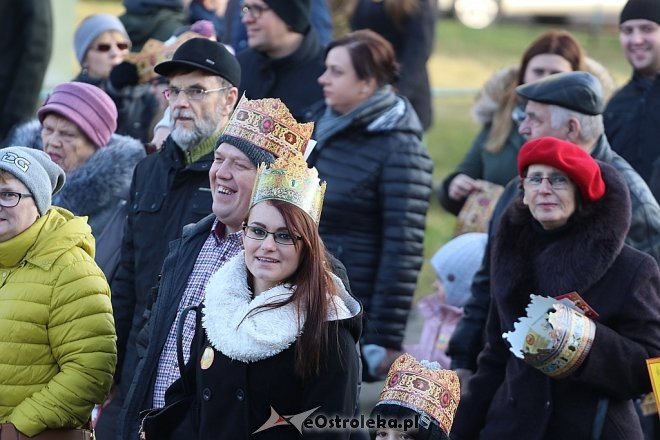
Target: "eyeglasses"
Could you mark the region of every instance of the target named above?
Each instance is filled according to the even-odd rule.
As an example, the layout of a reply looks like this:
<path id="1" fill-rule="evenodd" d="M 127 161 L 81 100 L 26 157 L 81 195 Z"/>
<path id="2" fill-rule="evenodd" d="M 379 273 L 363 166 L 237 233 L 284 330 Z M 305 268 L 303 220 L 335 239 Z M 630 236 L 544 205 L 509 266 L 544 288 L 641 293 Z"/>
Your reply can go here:
<path id="1" fill-rule="evenodd" d="M 94 47 L 92 48 L 96 51 L 101 52 L 106 52 L 110 51 L 113 45 L 117 47 L 117 49 L 122 50 L 120 51 L 126 50 L 130 48 L 130 43 L 126 42 L 117 42 L 113 43 L 102 43 L 98 44 Z"/>
<path id="2" fill-rule="evenodd" d="M 268 235 L 272 235 L 276 243 L 284 245 L 293 245 L 295 240 L 301 240 L 303 237 L 292 235 L 289 231 L 283 230 L 285 231 L 270 232 L 263 228 L 256 226 L 243 225 L 242 227 L 245 233 L 248 238 L 261 241 L 266 239 Z"/>
<path id="3" fill-rule="evenodd" d="M 30 194 L 23 194 L 23 193 L 4 191 L 6 192 L 0 192 L 0 207 L 11 208 L 17 206 L 21 199 L 27 197 L 34 197 Z"/>
<path id="4" fill-rule="evenodd" d="M 244 5 L 241 9 L 241 17 L 243 17 L 249 13 L 254 20 L 258 20 L 266 10 L 272 9 L 266 6 L 256 5 Z"/>
<path id="5" fill-rule="evenodd" d="M 524 185 L 530 188 L 536 188 L 540 187 L 543 181 L 547 179 L 552 189 L 559 190 L 565 189 L 569 187 L 570 182 L 569 178 L 563 175 L 542 176 L 540 175 L 534 175 L 523 178 Z"/>
<path id="6" fill-rule="evenodd" d="M 168 101 L 177 99 L 182 92 L 185 95 L 187 99 L 191 100 L 196 101 L 202 100 L 208 93 L 220 91 L 225 90 L 231 88 L 231 86 L 224 87 L 213 89 L 208 89 L 208 90 L 196 87 L 193 87 L 182 89 L 175 87 L 169 87 L 163 90 L 163 95 Z"/>

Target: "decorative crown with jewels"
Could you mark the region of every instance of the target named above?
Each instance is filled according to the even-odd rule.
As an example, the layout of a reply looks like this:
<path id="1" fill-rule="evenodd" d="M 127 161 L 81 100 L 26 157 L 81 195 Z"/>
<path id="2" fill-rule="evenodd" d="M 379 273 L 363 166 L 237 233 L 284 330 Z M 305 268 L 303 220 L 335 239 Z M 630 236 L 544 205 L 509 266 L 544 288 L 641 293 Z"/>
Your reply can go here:
<path id="1" fill-rule="evenodd" d="M 449 435 L 460 399 L 460 385 L 458 377 L 455 371 L 440 369 L 438 363 L 431 363 L 437 365 L 438 369 L 430 368 L 424 365 L 425 361 L 419 362 L 409 354 L 405 353 L 394 361 L 390 369 L 377 405 L 386 404 L 400 405 L 417 412 L 422 416 L 427 415 L 434 421 L 445 434 Z"/>
<path id="2" fill-rule="evenodd" d="M 249 100 L 243 95 L 223 132 L 223 136 L 229 136 L 247 141 L 273 154 L 277 157 L 290 156 L 296 153 L 304 153 L 313 131 L 314 123 L 298 123 L 283 102 L 276 98 Z"/>
<path id="3" fill-rule="evenodd" d="M 281 200 L 293 204 L 304 211 L 318 224 L 320 219 L 326 186 L 326 182 L 320 182 L 317 170 L 313 167 L 309 169 L 302 154 L 298 153 L 288 156 L 281 156 L 271 165 L 262 164 L 258 169 L 250 203 L 250 207 L 264 200 Z"/>

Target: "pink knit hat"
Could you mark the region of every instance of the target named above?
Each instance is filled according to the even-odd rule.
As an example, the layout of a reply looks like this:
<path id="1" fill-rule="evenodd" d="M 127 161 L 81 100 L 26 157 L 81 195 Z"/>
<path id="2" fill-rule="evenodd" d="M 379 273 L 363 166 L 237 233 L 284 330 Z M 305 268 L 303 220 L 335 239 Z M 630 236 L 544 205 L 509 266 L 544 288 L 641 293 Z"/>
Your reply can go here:
<path id="1" fill-rule="evenodd" d="M 43 105 L 37 112 L 38 119 L 41 123 L 49 113 L 55 113 L 73 122 L 92 142 L 98 148 L 106 146 L 117 127 L 117 111 L 116 106 L 112 100 L 104 91 L 97 87 L 86 83 L 78 82 L 69 82 L 58 85 L 46 99 Z"/>

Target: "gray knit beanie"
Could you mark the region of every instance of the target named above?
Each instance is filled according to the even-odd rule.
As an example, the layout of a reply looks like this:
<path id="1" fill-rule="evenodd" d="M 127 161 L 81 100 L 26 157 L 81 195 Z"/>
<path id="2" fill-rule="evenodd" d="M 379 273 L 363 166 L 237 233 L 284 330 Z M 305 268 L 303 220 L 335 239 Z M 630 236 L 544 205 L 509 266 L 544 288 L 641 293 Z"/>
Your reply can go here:
<path id="1" fill-rule="evenodd" d="M 475 274 L 481 265 L 485 251 L 487 240 L 487 234 L 474 232 L 460 235 L 443 245 L 431 258 L 430 263 L 442 283 L 445 293 L 445 303 L 457 307 L 463 307 L 471 294 L 471 285 Z"/>
<path id="2" fill-rule="evenodd" d="M 23 183 L 28 189 L 34 200 L 40 215 L 44 215 L 51 206 L 52 196 L 60 190 L 66 181 L 65 172 L 57 164 L 53 162 L 47 154 L 40 150 L 26 147 L 13 146 L 0 149 L 0 170 L 8 172 Z"/>
<path id="3" fill-rule="evenodd" d="M 225 142 L 235 147 L 245 154 L 256 167 L 259 167 L 261 163 L 271 164 L 276 160 L 275 156 L 271 153 L 253 143 L 248 141 L 245 139 L 230 135 L 223 134 L 216 140 L 216 148 Z"/>
<path id="4" fill-rule="evenodd" d="M 96 14 L 85 18 L 80 24 L 75 32 L 74 39 L 74 48 L 78 62 L 82 65 L 85 56 L 89 47 L 94 41 L 99 36 L 103 33 L 109 31 L 116 31 L 121 33 L 129 41 L 131 41 L 123 24 L 116 16 L 109 14 Z"/>

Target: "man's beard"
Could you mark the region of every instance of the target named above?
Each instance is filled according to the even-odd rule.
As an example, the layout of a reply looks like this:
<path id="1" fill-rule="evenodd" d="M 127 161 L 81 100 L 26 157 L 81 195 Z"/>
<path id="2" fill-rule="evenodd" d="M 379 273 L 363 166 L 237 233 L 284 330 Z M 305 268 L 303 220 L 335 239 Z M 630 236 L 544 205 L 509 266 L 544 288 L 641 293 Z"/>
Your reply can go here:
<path id="1" fill-rule="evenodd" d="M 216 131 L 221 116 L 220 111 L 216 111 L 216 113 L 202 117 L 201 120 L 195 118 L 194 113 L 184 110 L 176 110 L 172 112 L 172 123 L 174 127 L 171 133 L 172 138 L 179 147 L 184 151 L 188 151 L 196 146 L 202 141 L 212 136 Z M 175 119 L 182 116 L 191 119 L 194 126 L 190 129 L 175 125 Z"/>

